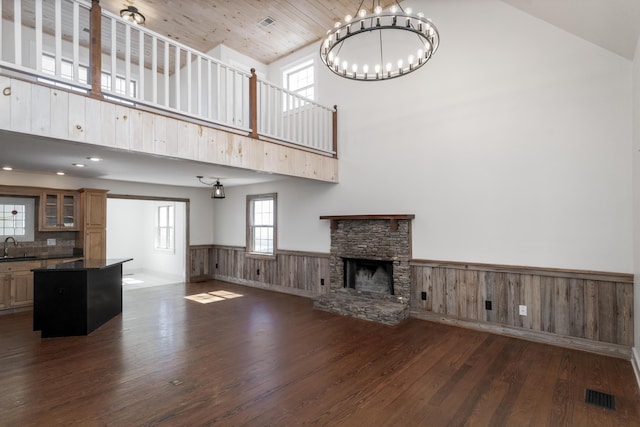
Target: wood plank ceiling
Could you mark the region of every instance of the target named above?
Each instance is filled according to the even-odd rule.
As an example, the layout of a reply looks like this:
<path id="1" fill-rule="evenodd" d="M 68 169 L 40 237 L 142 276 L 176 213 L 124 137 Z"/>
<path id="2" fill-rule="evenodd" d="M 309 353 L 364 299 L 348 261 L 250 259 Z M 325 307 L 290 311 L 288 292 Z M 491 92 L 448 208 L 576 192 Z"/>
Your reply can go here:
<path id="1" fill-rule="evenodd" d="M 213 1 L 201 0 L 151 0 L 143 1 L 101 0 L 100 4 L 104 9 L 118 15 L 121 9 L 134 5 L 146 18 L 145 27 L 160 34 L 167 36 L 183 44 L 205 53 L 222 44 L 266 64 L 319 40 L 333 24 L 337 20 L 342 20 L 346 14 L 356 15 L 361 0 L 217 0 Z M 363 7 L 369 10 L 379 3 L 384 7 L 396 3 L 392 0 L 364 0 Z M 259 23 L 269 16 L 275 23 L 265 27 Z"/>

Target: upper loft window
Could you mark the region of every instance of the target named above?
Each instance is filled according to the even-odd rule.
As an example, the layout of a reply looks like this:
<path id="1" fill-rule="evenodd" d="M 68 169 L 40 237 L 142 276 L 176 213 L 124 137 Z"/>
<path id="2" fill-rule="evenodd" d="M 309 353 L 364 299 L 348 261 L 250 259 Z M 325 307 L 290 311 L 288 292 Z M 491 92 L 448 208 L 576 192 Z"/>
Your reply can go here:
<path id="1" fill-rule="evenodd" d="M 315 88 L 314 63 L 314 59 L 310 59 L 283 70 L 283 84 L 285 89 L 298 95 L 314 101 Z M 284 106 L 285 111 L 289 109 L 298 108 L 301 103 L 297 98 L 287 97 L 289 99 Z"/>
<path id="2" fill-rule="evenodd" d="M 136 97 L 137 82 L 132 79 L 129 83 L 129 93 L 127 93 L 126 79 L 120 76 L 116 76 L 116 82 L 115 93 L 120 95 Z M 42 54 L 42 73 L 56 76 L 56 62 L 55 57 L 48 54 Z M 72 62 L 62 58 L 61 63 L 60 75 L 63 79 L 74 80 L 74 71 Z M 88 84 L 89 67 L 82 65 L 78 65 L 78 81 L 84 84 Z M 106 91 L 111 91 L 111 86 L 112 82 L 110 73 L 101 72 L 101 88 Z M 74 89 L 63 85 L 59 85 L 64 87 Z"/>

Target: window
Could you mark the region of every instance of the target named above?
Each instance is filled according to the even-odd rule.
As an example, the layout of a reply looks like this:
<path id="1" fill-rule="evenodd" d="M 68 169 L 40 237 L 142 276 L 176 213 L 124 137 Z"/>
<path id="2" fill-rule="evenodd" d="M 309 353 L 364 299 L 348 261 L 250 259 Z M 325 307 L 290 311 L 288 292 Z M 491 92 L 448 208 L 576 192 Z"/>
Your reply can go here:
<path id="1" fill-rule="evenodd" d="M 0 197 L 0 238 L 4 239 L 7 237 L 12 236 L 19 241 L 33 241 L 34 237 L 35 221 L 34 223 L 35 200 L 31 198 L 18 198 Z"/>
<path id="2" fill-rule="evenodd" d="M 136 97 L 137 82 L 133 80 L 130 81 L 129 88 L 129 93 L 127 93 L 126 86 L 126 80 L 124 77 L 116 76 L 116 82 L 115 93 L 120 95 Z M 56 64 L 55 57 L 47 54 L 42 54 L 42 73 L 56 76 Z M 61 61 L 61 71 L 60 76 L 65 79 L 74 80 L 73 62 L 63 59 Z M 89 67 L 82 65 L 78 65 L 78 82 L 88 85 Z M 111 74 L 106 72 L 101 72 L 101 88 L 106 91 L 111 91 Z"/>
<path id="3" fill-rule="evenodd" d="M 175 238 L 174 230 L 175 226 L 174 207 L 173 205 L 165 205 L 157 207 L 157 212 L 156 242 L 155 247 L 156 249 L 173 251 Z"/>
<path id="4" fill-rule="evenodd" d="M 276 231 L 276 212 L 277 200 L 275 192 L 274 194 L 258 195 L 253 195 L 247 196 L 247 252 L 256 254 L 271 255 L 275 254 L 277 232 Z"/>
<path id="5" fill-rule="evenodd" d="M 310 59 L 287 69 L 283 73 L 283 81 L 285 89 L 298 95 L 313 100 L 314 98 L 314 60 Z M 291 109 L 300 107 L 301 101 L 297 98 L 286 96 L 287 101 L 284 102 L 284 111 Z"/>

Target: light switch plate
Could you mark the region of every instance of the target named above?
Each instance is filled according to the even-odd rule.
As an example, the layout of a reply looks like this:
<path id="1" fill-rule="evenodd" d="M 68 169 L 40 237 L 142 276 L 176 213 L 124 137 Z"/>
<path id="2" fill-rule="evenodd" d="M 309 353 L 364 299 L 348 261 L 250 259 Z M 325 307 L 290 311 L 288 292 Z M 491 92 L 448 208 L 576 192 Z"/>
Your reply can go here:
<path id="1" fill-rule="evenodd" d="M 527 306 L 525 305 L 519 305 L 519 314 L 522 316 L 527 316 Z"/>
<path id="2" fill-rule="evenodd" d="M 56 239 L 54 238 L 50 238 L 48 239 L 47 240 L 47 246 L 55 246 L 56 244 Z"/>

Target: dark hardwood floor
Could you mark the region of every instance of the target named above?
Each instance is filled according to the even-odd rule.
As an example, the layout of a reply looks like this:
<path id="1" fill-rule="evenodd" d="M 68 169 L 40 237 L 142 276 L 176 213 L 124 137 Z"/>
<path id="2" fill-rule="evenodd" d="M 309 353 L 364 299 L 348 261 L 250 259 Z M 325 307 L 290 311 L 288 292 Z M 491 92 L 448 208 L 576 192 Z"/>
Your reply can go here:
<path id="1" fill-rule="evenodd" d="M 0 426 L 46 425 L 115 426 L 161 425 L 166 426 L 296 426 L 306 424 L 340 426 L 640 426 L 640 398 L 632 369 L 628 361 L 412 319 L 394 328 L 313 310 L 312 300 L 219 282 L 180 284 L 130 290 L 124 292 L 124 313 L 87 336 L 43 339 L 32 328 L 32 312 L 0 316 Z M 583 402 L 586 387 L 615 395 L 617 410 L 609 410 Z M 183 296 L 223 290 L 244 295 L 205 304 L 187 300 Z"/>

